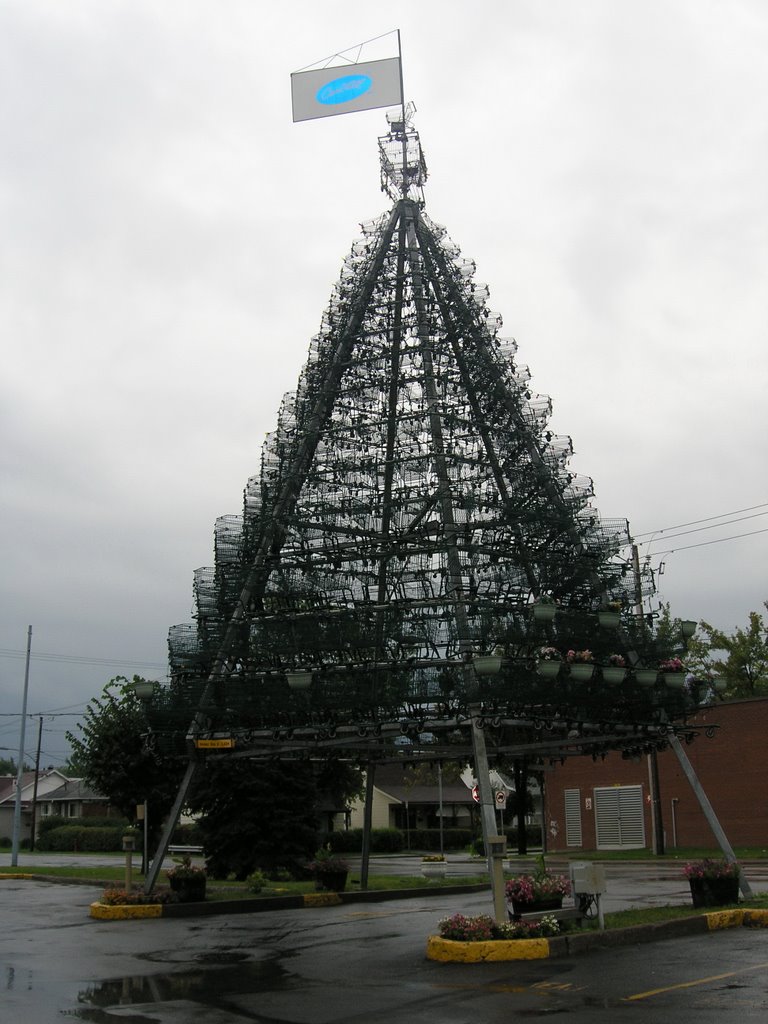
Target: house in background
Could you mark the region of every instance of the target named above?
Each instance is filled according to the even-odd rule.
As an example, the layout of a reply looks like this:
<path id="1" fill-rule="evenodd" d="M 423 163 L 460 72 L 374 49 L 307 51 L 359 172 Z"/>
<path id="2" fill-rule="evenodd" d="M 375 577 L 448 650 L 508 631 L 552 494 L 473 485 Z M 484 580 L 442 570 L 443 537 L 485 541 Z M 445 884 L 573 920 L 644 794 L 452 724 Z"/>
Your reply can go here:
<path id="1" fill-rule="evenodd" d="M 619 752 L 609 752 L 604 760 L 583 756 L 570 758 L 547 773 L 545 800 L 545 828 L 547 849 L 553 852 L 654 848 L 653 797 L 650 754 L 625 759 Z M 731 845 L 765 847 L 768 842 L 768 761 L 764 752 L 768 730 L 768 698 L 762 697 L 726 702 L 700 709 L 689 721 L 690 731 L 697 734 L 690 744 L 683 742 L 683 748 Z M 673 749 L 657 753 L 660 815 L 666 849 L 690 847 L 719 848 L 695 794 Z"/>
<path id="2" fill-rule="evenodd" d="M 70 778 L 57 788 L 47 794 L 43 800 L 38 797 L 39 812 L 37 817 L 60 816 L 67 818 L 113 817 L 122 819 L 122 814 L 109 804 L 106 798 L 95 791 L 82 778 Z"/>
<path id="3" fill-rule="evenodd" d="M 53 815 L 61 815 L 68 818 L 79 818 L 93 816 L 119 816 L 106 799 L 89 788 L 82 779 L 68 779 L 60 770 L 51 768 L 37 773 L 37 787 L 35 791 L 35 771 L 23 772 L 21 783 L 21 816 L 20 841 L 29 840 L 34 819 L 36 835 L 41 818 Z M 13 833 L 16 798 L 16 776 L 1 776 L 0 781 L 0 837 L 11 839 Z"/>
<path id="4" fill-rule="evenodd" d="M 20 839 L 30 839 L 33 802 L 35 798 L 35 778 L 37 773 L 37 801 L 38 806 L 47 796 L 67 781 L 66 775 L 56 769 L 47 769 L 40 772 L 29 771 L 22 774 L 21 783 L 21 824 Z M 17 776 L 0 776 L 0 836 L 10 838 L 13 834 L 16 798 Z"/>
<path id="5" fill-rule="evenodd" d="M 472 829 L 476 823 L 479 829 L 478 806 L 473 799 L 470 789 L 462 782 L 443 783 L 441 807 L 439 785 L 426 784 L 414 779 L 410 773 L 400 765 L 381 765 L 376 767 L 372 806 L 372 829 L 398 828 L 407 833 L 411 829 L 440 828 L 441 815 L 444 829 L 454 827 Z M 363 828 L 364 800 L 358 799 L 352 805 L 349 820 L 351 828 Z"/>
<path id="6" fill-rule="evenodd" d="M 462 781 L 443 782 L 442 789 L 435 783 L 423 781 L 402 766 L 389 764 L 376 767 L 372 806 L 372 828 L 398 828 L 407 834 L 413 829 L 439 829 L 441 820 L 444 828 L 456 828 L 469 829 L 479 835 L 481 831 L 479 804 L 474 800 L 471 789 Z M 349 828 L 363 828 L 364 801 L 360 799 L 353 803 L 349 817 Z M 537 785 L 532 795 L 534 810 L 526 819 L 528 824 L 534 824 L 541 821 L 541 796 Z M 500 828 L 512 828 L 517 823 L 501 809 L 497 812 Z"/>

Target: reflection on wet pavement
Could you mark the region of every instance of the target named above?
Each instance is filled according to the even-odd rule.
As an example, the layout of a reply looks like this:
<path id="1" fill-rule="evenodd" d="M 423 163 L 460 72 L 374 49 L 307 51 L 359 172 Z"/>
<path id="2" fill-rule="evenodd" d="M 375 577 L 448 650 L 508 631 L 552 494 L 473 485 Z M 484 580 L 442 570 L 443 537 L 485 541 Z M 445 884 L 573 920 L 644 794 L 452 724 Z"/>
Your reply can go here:
<path id="1" fill-rule="evenodd" d="M 78 1009 L 68 1015 L 96 1024 L 113 1023 L 118 1019 L 123 1022 L 156 1022 L 158 1018 L 142 1008 L 150 1004 L 186 1004 L 188 1010 L 193 1005 L 198 1016 L 201 1006 L 223 1012 L 222 1020 L 232 1020 L 239 1016 L 231 1001 L 233 997 L 244 994 L 253 995 L 261 991 L 277 992 L 288 983 L 289 975 L 277 961 L 243 962 L 248 954 L 223 951 L 203 954 L 198 958 L 205 967 L 173 972 L 113 979 L 89 986 L 78 994 Z M 206 1022 L 212 1024 L 217 1018 L 206 1013 Z M 170 1016 L 163 1014 L 163 1020 L 175 1019 L 175 1013 Z M 212 967 L 218 963 L 230 963 L 228 967 Z M 133 1015 L 127 1012 L 128 1006 L 133 1008 Z M 114 1009 L 116 1013 L 106 1012 L 107 1008 Z"/>

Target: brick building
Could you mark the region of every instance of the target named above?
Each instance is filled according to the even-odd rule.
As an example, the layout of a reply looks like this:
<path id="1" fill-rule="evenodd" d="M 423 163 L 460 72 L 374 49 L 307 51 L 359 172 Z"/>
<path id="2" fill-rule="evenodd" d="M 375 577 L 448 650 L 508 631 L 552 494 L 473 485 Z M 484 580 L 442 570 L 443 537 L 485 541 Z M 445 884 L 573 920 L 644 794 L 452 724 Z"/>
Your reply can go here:
<path id="1" fill-rule="evenodd" d="M 624 759 L 620 753 L 610 752 L 604 760 L 573 756 L 546 774 L 545 823 L 547 850 L 575 853 L 579 850 L 653 848 L 654 828 L 652 813 L 651 758 L 644 754 L 638 760 Z M 730 843 L 734 846 L 768 846 L 768 698 L 754 698 L 721 703 L 702 709 L 690 723 L 698 734 L 693 743 L 682 745 Z M 678 846 L 719 848 L 695 794 L 673 749 L 658 753 L 659 803 L 667 850 Z M 714 734 L 710 739 L 705 732 L 714 726 Z"/>

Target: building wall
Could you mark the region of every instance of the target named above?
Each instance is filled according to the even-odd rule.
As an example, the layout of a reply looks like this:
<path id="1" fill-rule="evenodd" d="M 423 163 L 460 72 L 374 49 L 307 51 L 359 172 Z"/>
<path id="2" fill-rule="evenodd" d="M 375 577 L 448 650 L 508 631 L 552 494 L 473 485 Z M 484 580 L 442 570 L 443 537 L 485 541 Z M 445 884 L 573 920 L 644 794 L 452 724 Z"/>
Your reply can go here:
<path id="1" fill-rule="evenodd" d="M 383 791 L 374 785 L 372 807 L 372 829 L 386 829 L 394 826 L 391 811 L 391 797 Z M 364 828 L 364 802 L 363 798 L 358 798 L 351 804 L 350 823 L 350 828 Z"/>
<path id="2" fill-rule="evenodd" d="M 732 846 L 768 846 L 768 761 L 765 748 L 768 737 L 768 698 L 755 698 L 718 704 L 700 712 L 689 724 L 699 732 L 693 742 L 682 746 Z M 595 787 L 642 786 L 646 848 L 653 845 L 649 759 L 645 754 L 638 764 L 625 760 L 617 753 L 610 753 L 602 760 L 593 761 L 591 757 L 573 757 L 547 774 L 545 804 L 547 848 L 552 851 L 593 850 L 597 848 L 595 829 Z M 668 749 L 658 754 L 661 815 L 667 848 L 695 846 L 716 849 L 718 845 L 691 786 L 674 751 Z M 579 789 L 582 832 L 581 845 L 569 845 L 566 837 L 565 790 Z M 706 738 L 705 729 L 716 726 L 714 738 Z"/>

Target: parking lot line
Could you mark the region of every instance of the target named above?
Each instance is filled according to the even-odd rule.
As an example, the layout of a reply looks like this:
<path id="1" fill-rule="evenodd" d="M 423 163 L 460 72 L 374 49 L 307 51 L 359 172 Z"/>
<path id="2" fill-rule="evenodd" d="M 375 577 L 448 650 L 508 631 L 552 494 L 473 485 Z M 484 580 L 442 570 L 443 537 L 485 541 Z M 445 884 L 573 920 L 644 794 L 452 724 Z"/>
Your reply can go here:
<path id="1" fill-rule="evenodd" d="M 625 1001 L 637 1001 L 676 990 L 690 988 L 721 980 L 768 967 L 768 963 L 762 963 L 734 971 L 709 976 L 651 990 L 625 997 Z"/>

